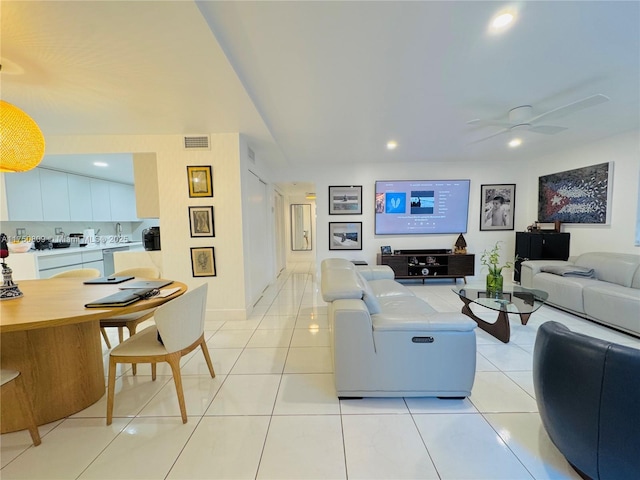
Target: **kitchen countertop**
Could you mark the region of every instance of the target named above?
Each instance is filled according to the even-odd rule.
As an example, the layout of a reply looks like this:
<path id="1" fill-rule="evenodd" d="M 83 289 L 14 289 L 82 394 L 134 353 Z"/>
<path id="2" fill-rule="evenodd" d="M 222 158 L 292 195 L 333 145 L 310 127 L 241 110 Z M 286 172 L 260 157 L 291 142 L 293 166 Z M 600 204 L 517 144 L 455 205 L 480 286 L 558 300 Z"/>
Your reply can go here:
<path id="1" fill-rule="evenodd" d="M 32 250 L 22 253 L 11 253 L 10 256 L 20 256 L 31 255 L 36 257 L 40 257 L 65 254 L 86 252 L 121 247 L 129 247 L 129 249 L 137 249 L 138 247 L 142 247 L 143 243 L 140 241 L 135 242 L 109 243 L 103 243 L 92 245 L 88 245 L 85 247 L 73 246 L 73 245 L 67 248 L 62 248 L 42 250 Z"/>

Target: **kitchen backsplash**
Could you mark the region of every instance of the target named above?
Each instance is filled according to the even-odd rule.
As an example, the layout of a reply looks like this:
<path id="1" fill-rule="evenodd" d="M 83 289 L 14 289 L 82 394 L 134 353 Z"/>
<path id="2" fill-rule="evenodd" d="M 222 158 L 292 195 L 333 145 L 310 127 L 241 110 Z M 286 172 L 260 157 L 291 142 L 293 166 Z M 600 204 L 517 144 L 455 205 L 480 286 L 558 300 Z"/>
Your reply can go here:
<path id="1" fill-rule="evenodd" d="M 33 237 L 56 238 L 56 229 L 61 229 L 65 236 L 74 233 L 78 233 L 82 234 L 85 229 L 93 228 L 98 236 L 116 236 L 116 222 L 67 222 L 19 221 L 7 221 L 1 223 L 0 228 L 10 239 L 17 235 L 17 229 L 25 229 L 25 234 Z M 160 225 L 159 220 L 155 219 L 151 219 L 137 222 L 120 222 L 122 230 L 122 235 L 128 237 L 133 241 L 142 241 L 142 231 L 147 228 Z"/>

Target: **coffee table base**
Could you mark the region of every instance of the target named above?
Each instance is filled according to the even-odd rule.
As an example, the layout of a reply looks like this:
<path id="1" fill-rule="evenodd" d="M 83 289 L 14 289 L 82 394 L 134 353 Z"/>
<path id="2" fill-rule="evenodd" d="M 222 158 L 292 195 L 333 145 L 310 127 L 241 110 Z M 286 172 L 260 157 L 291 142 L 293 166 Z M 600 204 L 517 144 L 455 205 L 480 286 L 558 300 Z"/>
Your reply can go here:
<path id="1" fill-rule="evenodd" d="M 469 305 L 474 302 L 461 296 L 460 298 L 465 304 L 462 309 L 462 313 L 466 315 L 475 321 L 479 328 L 493 336 L 504 343 L 508 343 L 510 339 L 510 328 L 508 314 L 506 311 L 499 311 L 497 319 L 495 323 L 487 322 L 474 314 Z M 519 314 L 522 325 L 526 325 L 531 314 L 529 313 L 521 313 Z"/>

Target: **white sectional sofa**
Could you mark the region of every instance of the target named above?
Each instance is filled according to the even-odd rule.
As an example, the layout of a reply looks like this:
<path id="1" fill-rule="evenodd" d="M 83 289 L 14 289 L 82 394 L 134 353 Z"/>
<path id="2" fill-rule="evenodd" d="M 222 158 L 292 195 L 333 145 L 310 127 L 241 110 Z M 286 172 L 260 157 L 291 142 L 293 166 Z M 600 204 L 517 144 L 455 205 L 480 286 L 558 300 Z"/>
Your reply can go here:
<path id="1" fill-rule="evenodd" d="M 568 261 L 536 260 L 523 262 L 521 268 L 521 286 L 529 288 L 541 289 L 549 293 L 547 303 L 594 321 L 607 325 L 640 337 L 640 255 L 603 252 L 589 252 Z"/>
<path id="2" fill-rule="evenodd" d="M 336 391 L 339 397 L 389 397 L 412 396 L 464 397 L 470 395 L 475 376 L 476 354 L 475 322 L 459 312 L 439 313 L 403 285 L 395 281 L 393 271 L 387 266 L 357 266 L 344 259 L 330 258 L 321 263 L 321 287 L 323 298 L 328 304 L 328 313 L 331 332 Z"/>

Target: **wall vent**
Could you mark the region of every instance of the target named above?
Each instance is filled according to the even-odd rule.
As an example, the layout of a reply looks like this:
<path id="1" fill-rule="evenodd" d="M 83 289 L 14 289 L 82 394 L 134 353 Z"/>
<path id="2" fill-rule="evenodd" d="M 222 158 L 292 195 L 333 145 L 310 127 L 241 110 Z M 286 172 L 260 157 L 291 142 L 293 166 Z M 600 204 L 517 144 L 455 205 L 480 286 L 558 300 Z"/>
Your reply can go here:
<path id="1" fill-rule="evenodd" d="M 248 148 L 248 156 L 251 161 L 255 164 L 255 153 L 249 146 Z"/>
<path id="2" fill-rule="evenodd" d="M 189 150 L 197 149 L 198 150 L 209 150 L 210 146 L 209 135 L 192 135 L 190 136 L 184 136 L 184 149 Z"/>

